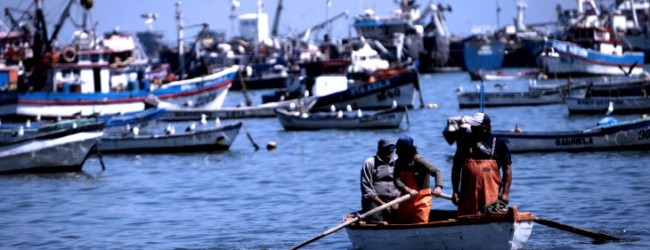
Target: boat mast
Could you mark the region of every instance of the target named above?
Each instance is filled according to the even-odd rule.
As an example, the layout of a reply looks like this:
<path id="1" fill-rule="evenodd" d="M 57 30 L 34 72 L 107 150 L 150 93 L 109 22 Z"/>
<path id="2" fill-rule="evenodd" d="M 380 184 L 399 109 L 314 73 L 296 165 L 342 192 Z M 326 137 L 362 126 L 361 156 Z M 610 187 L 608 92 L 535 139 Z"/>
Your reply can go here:
<path id="1" fill-rule="evenodd" d="M 176 14 L 178 33 L 178 49 L 179 71 L 180 69 L 179 79 L 182 80 L 184 76 L 185 72 L 184 53 L 184 49 L 183 38 L 184 40 L 183 29 L 182 17 L 181 8 L 181 2 L 177 1 L 175 5 L 176 7 Z"/>
<path id="2" fill-rule="evenodd" d="M 283 0 L 279 0 L 278 3 L 276 10 L 276 11 L 273 24 L 272 32 L 271 34 L 273 38 L 277 38 L 278 36 L 278 30 L 279 22 L 281 14 L 283 7 Z"/>

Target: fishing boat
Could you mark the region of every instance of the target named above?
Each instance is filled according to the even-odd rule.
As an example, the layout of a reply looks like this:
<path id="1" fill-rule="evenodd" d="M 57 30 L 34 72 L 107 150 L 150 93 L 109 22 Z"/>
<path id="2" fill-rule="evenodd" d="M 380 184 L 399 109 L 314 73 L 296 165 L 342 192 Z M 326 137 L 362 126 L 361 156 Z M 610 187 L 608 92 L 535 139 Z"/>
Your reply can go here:
<path id="1" fill-rule="evenodd" d="M 397 106 L 402 106 L 413 107 L 413 101 L 415 97 L 415 91 L 419 89 L 419 75 L 416 69 L 408 67 L 404 68 L 378 70 L 371 73 L 371 78 L 372 82 L 358 82 L 354 84 L 348 84 L 348 79 L 344 76 L 322 76 L 317 78 L 314 92 L 316 95 L 311 106 L 311 111 L 329 111 L 333 104 L 337 110 L 346 108 L 350 104 L 353 109 L 374 110 L 391 108 L 395 101 Z M 320 94 L 319 89 L 319 81 L 322 82 L 322 86 L 331 85 L 339 86 L 340 91 L 333 91 L 327 90 L 328 94 Z"/>
<path id="2" fill-rule="evenodd" d="M 374 112 L 365 112 L 360 110 L 352 111 L 314 112 L 309 112 L 291 111 L 283 109 L 276 109 L 277 116 L 281 124 L 285 130 L 306 130 L 329 129 L 377 129 L 398 128 L 406 112 L 406 107 L 396 107 L 392 109 Z"/>
<path id="3" fill-rule="evenodd" d="M 387 17 L 378 17 L 372 9 L 366 10 L 364 14 L 357 16 L 352 25 L 355 29 L 360 37 L 377 41 L 391 53 L 395 57 L 395 61 L 406 61 L 406 57 L 411 57 L 413 61 L 420 61 L 419 69 L 426 73 L 436 69 L 446 67 L 449 59 L 449 48 L 451 33 L 448 29 L 444 14 L 445 11 L 451 11 L 451 6 L 444 7 L 440 4 L 430 3 L 424 6 L 423 12 L 419 10 L 419 5 L 413 1 L 400 0 L 395 2 L 399 2 L 400 8 L 393 16 Z"/>
<path id="4" fill-rule="evenodd" d="M 589 87 L 585 95 L 566 98 L 565 101 L 570 114 L 603 114 L 611 109 L 610 113 L 622 114 L 629 113 L 643 113 L 650 112 L 650 97 L 647 96 L 650 91 L 650 84 L 645 78 L 640 81 L 631 80 L 622 84 L 600 85 L 593 85 Z"/>
<path id="5" fill-rule="evenodd" d="M 529 86 L 529 90 L 521 92 L 487 92 L 483 94 L 483 107 L 526 106 L 542 105 L 557 104 L 563 104 L 566 97 L 584 95 L 587 83 L 582 82 L 578 83 L 571 83 L 549 86 L 544 86 L 538 87 L 538 85 Z M 460 108 L 471 108 L 480 107 L 481 103 L 481 96 L 479 92 L 465 92 L 461 90 L 457 94 L 458 102 Z"/>
<path id="6" fill-rule="evenodd" d="M 463 40 L 463 45 L 464 69 L 469 71 L 490 70 L 495 70 L 502 67 L 505 53 L 505 43 L 499 39 L 497 39 L 495 35 L 477 34 Z"/>
<path id="7" fill-rule="evenodd" d="M 626 26 L 626 17 L 619 12 L 613 12 L 604 20 L 594 0 L 579 0 L 576 19 L 568 23 L 569 26 L 562 37 L 558 40 L 550 39 L 543 42 L 543 50 L 540 55 L 543 67 L 546 73 L 560 76 L 565 75 L 638 75 L 643 73 L 644 57 L 644 52 L 632 52 L 628 42 L 623 38 L 619 38 L 619 32 L 625 32 Z M 591 7 L 591 12 L 585 12 L 582 7 L 586 4 Z"/>
<path id="8" fill-rule="evenodd" d="M 370 224 L 352 224 L 346 227 L 346 231 L 354 249 L 469 249 L 518 249 L 522 248 L 532 232 L 535 217 L 530 212 L 518 212 L 516 207 L 509 207 L 508 213 L 482 214 L 463 216 L 456 216 L 457 211 L 431 210 L 429 222 L 421 224 L 390 224 L 386 225 Z M 348 220 L 353 218 L 348 216 Z"/>
<path id="9" fill-rule="evenodd" d="M 4 129 L 0 131 L 0 173 L 4 174 L 15 173 L 46 173 L 59 172 L 80 171 L 91 151 L 100 140 L 103 134 L 102 130 L 104 126 L 103 122 L 93 122 L 85 124 L 69 123 L 69 126 L 63 126 L 60 124 L 55 124 L 29 132 L 25 132 L 24 127 L 8 131 Z"/>
<path id="10" fill-rule="evenodd" d="M 212 127 L 208 127 L 206 123 L 202 122 L 201 124 L 192 123 L 183 131 L 176 133 L 174 127 L 170 125 L 163 131 L 159 133 L 146 133 L 140 134 L 137 129 L 121 134 L 106 135 L 101 138 L 101 142 L 98 146 L 99 150 L 103 153 L 111 154 L 116 153 L 167 153 L 190 152 L 206 152 L 229 149 L 234 141 L 242 126 L 241 122 L 223 126 L 216 124 Z"/>
<path id="11" fill-rule="evenodd" d="M 480 70 L 476 71 L 468 71 L 470 76 L 471 80 L 476 81 L 483 80 L 487 81 L 504 80 L 530 79 L 537 78 L 541 72 L 540 70 L 536 69 L 531 69 L 533 70 L 528 70 L 512 72 Z"/>
<path id="12" fill-rule="evenodd" d="M 511 153 L 526 152 L 534 152 L 557 151 L 578 152 L 583 151 L 588 152 L 596 150 L 643 150 L 650 149 L 650 119 L 646 118 L 623 122 L 616 122 L 610 118 L 602 121 L 598 126 L 579 131 L 526 131 L 519 128 L 512 131 L 500 130 L 493 130 L 491 134 L 505 140 Z"/>

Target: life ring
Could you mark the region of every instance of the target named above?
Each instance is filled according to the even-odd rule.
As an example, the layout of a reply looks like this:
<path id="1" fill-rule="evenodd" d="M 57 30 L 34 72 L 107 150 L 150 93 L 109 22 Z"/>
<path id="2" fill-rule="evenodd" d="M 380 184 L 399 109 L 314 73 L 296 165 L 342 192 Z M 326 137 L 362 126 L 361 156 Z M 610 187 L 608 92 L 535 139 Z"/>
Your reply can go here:
<path id="1" fill-rule="evenodd" d="M 63 48 L 61 53 L 62 59 L 66 62 L 71 63 L 75 61 L 76 57 L 77 56 L 76 51 L 73 47 L 68 46 Z"/>

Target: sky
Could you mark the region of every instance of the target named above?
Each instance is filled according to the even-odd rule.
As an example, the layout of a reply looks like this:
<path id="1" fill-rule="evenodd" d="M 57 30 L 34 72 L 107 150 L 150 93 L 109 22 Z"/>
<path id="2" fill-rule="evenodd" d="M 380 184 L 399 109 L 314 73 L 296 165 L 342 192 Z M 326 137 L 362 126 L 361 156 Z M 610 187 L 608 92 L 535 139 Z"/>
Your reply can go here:
<path id="1" fill-rule="evenodd" d="M 331 0 L 332 5 L 328 12 L 327 0 L 284 0 L 279 27 L 279 35 L 299 32 L 347 10 L 350 14 L 349 18 L 338 19 L 332 26 L 333 37 L 341 37 L 356 36 L 356 32 L 350 28 L 354 16 L 360 15 L 367 9 L 373 9 L 378 16 L 388 16 L 399 7 L 394 0 Z M 146 30 L 147 27 L 140 15 L 146 13 L 158 13 L 158 18 L 153 24 L 153 29 L 164 33 L 164 40 L 174 41 L 177 37 L 175 14 L 175 0 L 94 0 L 94 6 L 90 11 L 88 24 L 92 25 L 96 23 L 98 32 L 112 31 L 117 25 L 121 31 L 137 32 Z M 501 26 L 513 23 L 513 19 L 516 15 L 516 4 L 521 1 L 509 0 L 457 0 L 453 1 L 434 1 L 451 7 L 453 11 L 445 13 L 449 30 L 454 34 L 461 36 L 469 35 L 472 28 L 476 26 L 489 26 L 496 27 L 497 21 L 496 7 L 497 3 L 501 6 L 500 19 Z M 184 25 L 208 23 L 213 30 L 226 32 L 228 38 L 239 33 L 237 22 L 230 19 L 232 0 L 186 0 L 181 2 Z M 535 23 L 555 21 L 555 5 L 561 3 L 564 8 L 575 8 L 576 0 L 528 0 L 525 15 L 525 23 Z M 62 42 L 70 39 L 74 30 L 81 24 L 82 8 L 76 5 L 71 11 L 72 18 L 65 23 L 58 40 Z M 51 27 L 68 0 L 44 0 L 46 19 Z M 236 16 L 247 13 L 256 13 L 258 0 L 240 0 L 240 5 L 234 12 Z M 0 6 L 3 10 L 7 7 L 11 8 L 28 9 L 34 0 L 0 0 Z M 263 11 L 269 14 L 269 25 L 273 24 L 278 0 L 263 0 Z M 199 28 L 190 28 L 185 31 L 186 35 L 197 34 Z M 418 0 L 421 11 L 430 1 Z M 0 19 L 9 26 L 8 19 L 4 16 Z M 324 32 L 314 34 L 322 37 Z M 14 12 L 14 16 L 20 16 L 19 12 Z"/>

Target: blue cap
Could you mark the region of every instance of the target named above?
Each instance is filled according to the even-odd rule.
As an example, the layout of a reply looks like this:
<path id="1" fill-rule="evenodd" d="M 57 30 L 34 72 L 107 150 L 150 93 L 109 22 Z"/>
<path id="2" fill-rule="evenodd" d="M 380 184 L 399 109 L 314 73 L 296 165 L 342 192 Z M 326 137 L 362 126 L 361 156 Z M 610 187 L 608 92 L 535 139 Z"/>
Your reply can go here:
<path id="1" fill-rule="evenodd" d="M 408 136 L 403 136 L 398 139 L 396 143 L 396 147 L 401 148 L 407 147 L 411 147 L 413 148 L 415 147 L 412 138 Z"/>

